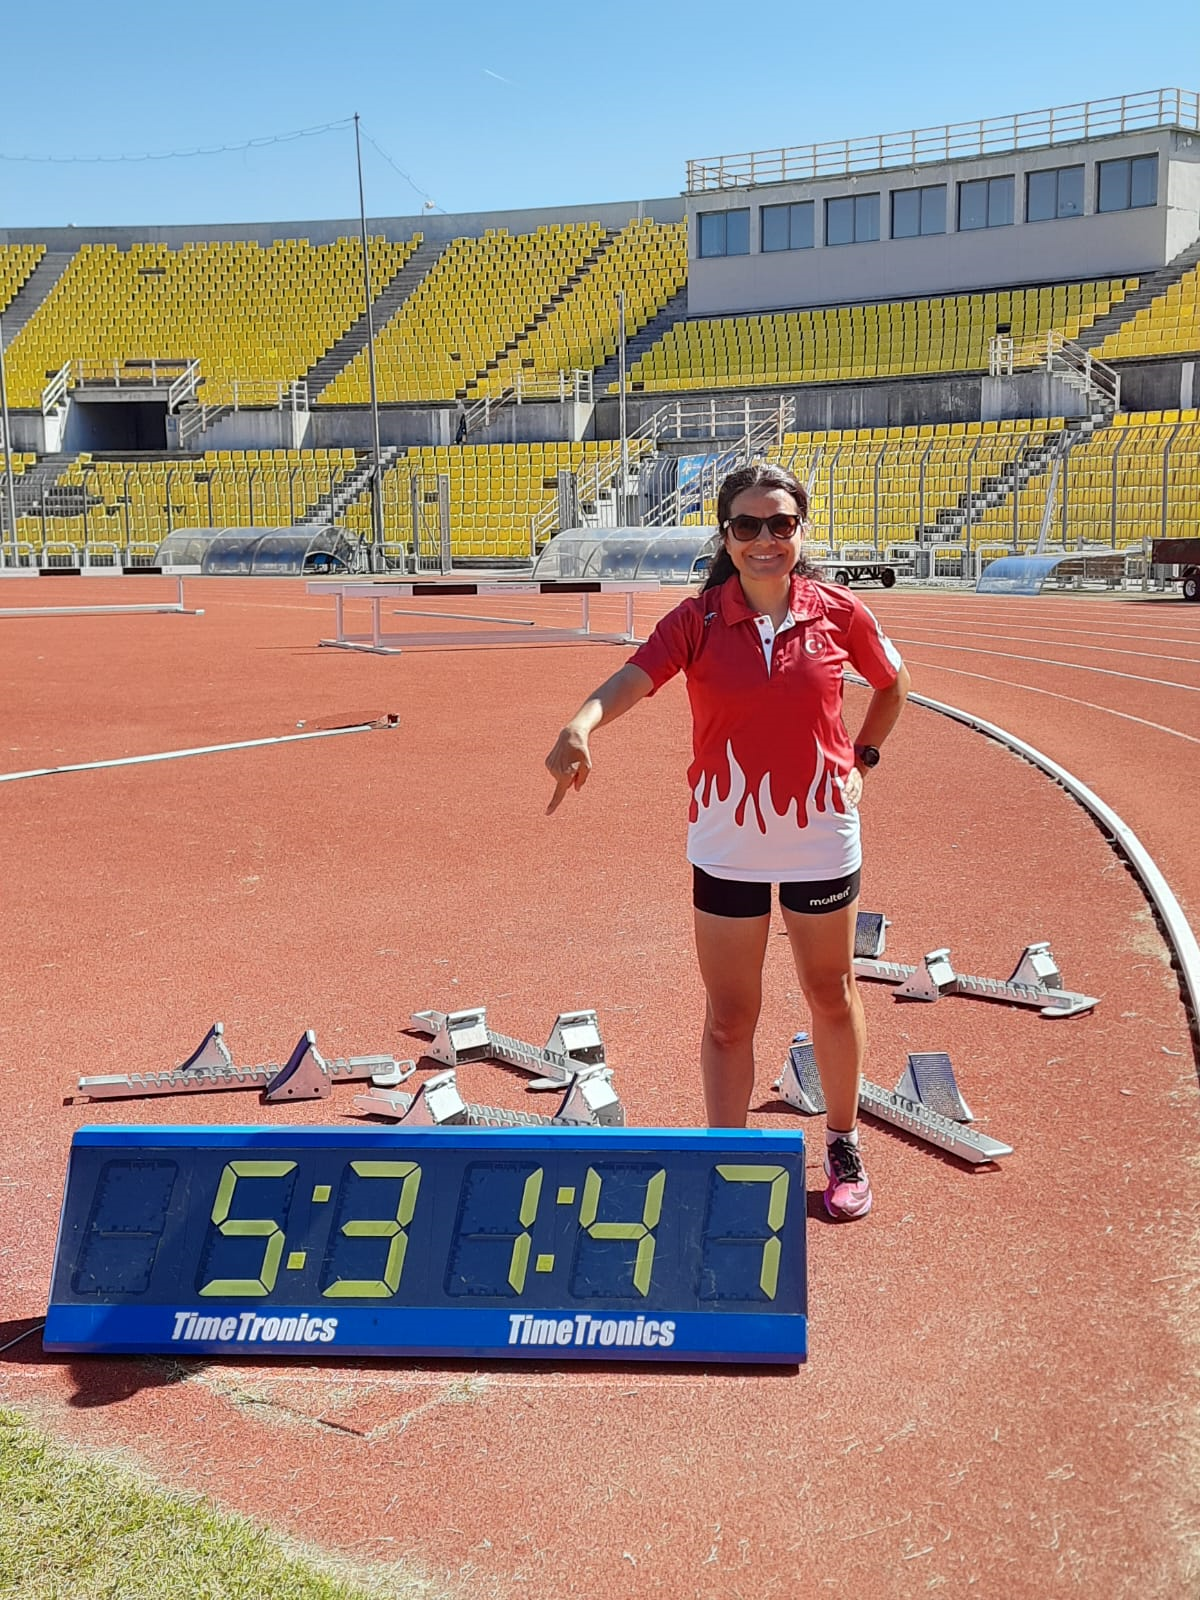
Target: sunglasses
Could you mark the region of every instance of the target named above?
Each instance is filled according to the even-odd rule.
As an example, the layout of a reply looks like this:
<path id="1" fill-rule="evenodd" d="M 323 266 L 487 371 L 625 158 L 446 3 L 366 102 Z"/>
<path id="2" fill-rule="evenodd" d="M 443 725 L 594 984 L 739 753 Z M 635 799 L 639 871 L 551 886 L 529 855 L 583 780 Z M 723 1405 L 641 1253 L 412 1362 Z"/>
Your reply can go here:
<path id="1" fill-rule="evenodd" d="M 724 526 L 737 542 L 749 542 L 758 538 L 761 530 L 765 527 L 772 537 L 778 540 L 786 540 L 794 535 L 802 520 L 799 516 L 780 513 L 764 518 L 747 515 L 739 515 L 726 522 Z"/>

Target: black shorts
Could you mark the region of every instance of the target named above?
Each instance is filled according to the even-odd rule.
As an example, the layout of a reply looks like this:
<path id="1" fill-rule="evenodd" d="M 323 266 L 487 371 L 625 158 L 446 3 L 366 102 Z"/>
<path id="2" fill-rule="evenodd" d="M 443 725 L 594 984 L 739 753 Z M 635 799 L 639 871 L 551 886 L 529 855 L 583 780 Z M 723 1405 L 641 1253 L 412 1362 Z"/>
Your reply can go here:
<path id="1" fill-rule="evenodd" d="M 697 909 L 713 915 L 735 918 L 746 918 L 767 915 L 771 912 L 771 884 L 763 882 L 749 882 L 714 877 L 697 866 L 693 866 L 693 905 Z M 799 914 L 818 915 L 840 910 L 856 899 L 859 893 L 861 872 L 857 870 L 848 876 L 830 880 L 779 883 L 779 900 L 782 907 Z"/>

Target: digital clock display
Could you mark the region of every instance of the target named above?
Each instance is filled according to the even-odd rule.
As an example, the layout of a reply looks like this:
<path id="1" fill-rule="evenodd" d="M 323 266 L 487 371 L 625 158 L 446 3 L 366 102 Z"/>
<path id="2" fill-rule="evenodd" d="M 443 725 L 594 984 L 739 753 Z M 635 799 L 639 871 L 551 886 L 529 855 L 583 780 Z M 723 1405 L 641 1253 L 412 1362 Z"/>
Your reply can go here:
<path id="1" fill-rule="evenodd" d="M 806 1353 L 804 1140 L 799 1132 L 589 1128 L 585 1129 L 150 1127 L 83 1127 L 73 1140 L 44 1339 L 47 1350 L 113 1352 L 396 1354 L 545 1358 L 801 1361 Z"/>

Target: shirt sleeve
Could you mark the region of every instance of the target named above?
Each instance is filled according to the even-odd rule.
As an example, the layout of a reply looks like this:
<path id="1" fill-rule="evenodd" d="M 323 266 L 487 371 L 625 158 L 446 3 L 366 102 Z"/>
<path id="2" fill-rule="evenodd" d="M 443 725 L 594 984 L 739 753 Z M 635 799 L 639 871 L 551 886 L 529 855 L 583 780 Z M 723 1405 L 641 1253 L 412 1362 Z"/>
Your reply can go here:
<path id="1" fill-rule="evenodd" d="M 903 664 L 901 656 L 892 641 L 886 636 L 873 612 L 855 596 L 847 593 L 845 597 L 852 602 L 845 633 L 845 644 L 852 666 L 876 689 L 890 687 L 896 680 Z"/>
<path id="2" fill-rule="evenodd" d="M 699 611 L 695 599 L 690 599 L 676 607 L 659 621 L 648 640 L 637 649 L 627 663 L 637 666 L 650 677 L 652 685 L 651 694 L 655 693 L 678 672 L 687 668 L 695 656 L 699 618 Z"/>

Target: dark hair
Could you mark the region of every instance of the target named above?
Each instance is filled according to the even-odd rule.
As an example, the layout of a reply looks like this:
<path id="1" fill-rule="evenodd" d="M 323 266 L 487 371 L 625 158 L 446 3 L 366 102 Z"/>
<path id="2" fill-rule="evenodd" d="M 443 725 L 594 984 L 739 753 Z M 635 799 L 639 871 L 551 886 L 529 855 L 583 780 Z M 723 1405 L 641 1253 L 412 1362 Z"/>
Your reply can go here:
<path id="1" fill-rule="evenodd" d="M 756 462 L 736 469 L 723 480 L 718 493 L 717 508 L 718 527 L 722 534 L 729 519 L 732 504 L 739 495 L 750 489 L 782 490 L 792 497 L 802 519 L 806 519 L 808 512 L 808 494 L 803 484 L 788 470 L 774 463 Z M 711 563 L 700 592 L 719 586 L 735 574 L 736 569 L 723 540 Z M 819 577 L 819 571 L 801 552 L 792 571 L 803 576 Z"/>

